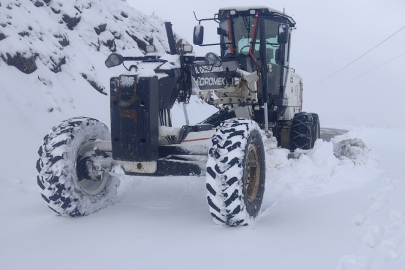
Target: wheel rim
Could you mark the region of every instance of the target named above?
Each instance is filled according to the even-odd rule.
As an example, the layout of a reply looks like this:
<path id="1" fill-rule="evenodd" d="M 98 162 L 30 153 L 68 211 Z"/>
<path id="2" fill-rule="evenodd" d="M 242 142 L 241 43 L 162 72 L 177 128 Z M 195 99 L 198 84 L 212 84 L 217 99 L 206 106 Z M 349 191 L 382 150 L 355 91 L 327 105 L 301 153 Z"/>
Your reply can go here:
<path id="1" fill-rule="evenodd" d="M 109 173 L 106 171 L 101 171 L 101 166 L 96 165 L 98 162 L 97 158 L 99 157 L 98 155 L 94 156 L 94 151 L 85 152 L 84 147 L 80 147 L 82 148 L 78 151 L 78 157 L 76 163 L 77 178 L 77 182 L 81 189 L 86 193 L 90 195 L 97 195 L 103 191 L 107 184 L 109 177 Z"/>
<path id="2" fill-rule="evenodd" d="M 245 165 L 246 170 L 245 181 L 245 192 L 247 199 L 249 203 L 253 203 L 257 197 L 260 184 L 260 166 L 258 150 L 254 144 L 250 144 L 248 147 L 248 152 L 246 158 L 246 167 Z"/>

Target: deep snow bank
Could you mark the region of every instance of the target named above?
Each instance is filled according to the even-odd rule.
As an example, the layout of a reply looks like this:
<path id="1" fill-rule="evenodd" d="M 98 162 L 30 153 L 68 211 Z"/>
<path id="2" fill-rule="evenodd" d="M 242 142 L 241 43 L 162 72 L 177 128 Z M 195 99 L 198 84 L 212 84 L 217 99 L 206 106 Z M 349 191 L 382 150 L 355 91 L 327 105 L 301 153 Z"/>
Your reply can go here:
<path id="1" fill-rule="evenodd" d="M 267 175 L 264 211 L 261 216 L 271 216 L 273 210 L 281 207 L 285 211 L 294 211 L 290 206 L 292 200 L 301 202 L 304 206 L 314 200 L 320 203 L 305 211 L 306 220 L 313 220 L 312 224 L 313 228 L 302 227 L 297 223 L 295 228 L 312 236 L 314 241 L 330 229 L 337 237 L 329 235 L 323 249 L 344 250 L 335 264 L 337 270 L 392 269 L 403 269 L 405 262 L 403 255 L 405 251 L 405 246 L 403 242 L 405 234 L 405 202 L 403 194 L 405 190 L 405 172 L 400 162 L 405 150 L 401 143 L 405 134 L 405 129 L 367 128 L 353 128 L 346 134 L 336 137 L 330 142 L 318 140 L 313 149 L 296 159 L 287 159 L 288 151 L 281 149 L 275 149 L 267 152 Z M 334 219 L 336 223 L 329 224 L 330 228 L 322 227 L 316 227 L 326 222 L 319 220 L 319 211 L 323 212 L 322 219 Z M 319 254 L 316 269 L 326 269 L 321 267 L 326 259 Z M 317 246 L 314 242 L 308 246 L 311 251 L 316 254 Z M 342 223 L 347 218 L 347 213 L 351 213 L 351 218 Z M 333 197 L 339 197 L 338 201 L 333 201 Z M 259 218 L 258 223 L 263 222 L 263 218 Z M 350 209 L 342 207 L 349 204 Z M 296 235 L 301 240 L 303 235 Z"/>
<path id="2" fill-rule="evenodd" d="M 273 194 L 270 198 L 274 201 L 281 197 L 292 197 L 297 198 L 322 195 L 344 189 L 355 188 L 360 186 L 367 182 L 369 178 L 379 171 L 378 167 L 378 163 L 373 152 L 365 146 L 359 146 L 360 139 L 345 137 L 340 137 L 328 142 L 318 139 L 315 144 L 314 148 L 300 155 L 298 159 L 288 159 L 289 150 L 279 148 L 268 151 L 267 159 L 268 179 L 267 183 L 268 185 L 267 190 Z M 302 152 L 299 149 L 295 152 Z"/>
<path id="3" fill-rule="evenodd" d="M 217 269 L 234 268 L 308 269 L 321 270 L 328 269 L 345 270 L 384 269 L 404 269 L 405 203 L 404 196 L 405 186 L 396 175 L 386 172 L 374 159 L 374 155 L 391 162 L 396 159 L 390 153 L 393 145 L 400 143 L 405 135 L 405 130 L 392 137 L 392 144 L 386 144 L 380 140 L 381 136 L 390 132 L 385 129 L 357 129 L 356 133 L 351 132 L 338 140 L 360 137 L 374 151 L 364 152 L 367 162 L 355 163 L 351 159 L 335 157 L 333 150 L 335 143 L 318 141 L 314 150 L 296 160 L 288 160 L 286 150 L 276 149 L 270 152 L 267 160 L 268 172 L 263 210 L 258 220 L 246 227 L 236 228 L 225 228 L 214 225 L 208 210 L 204 177 L 169 177 L 161 178 L 139 177 L 123 177 L 118 203 L 85 218 L 60 218 L 48 209 L 39 194 L 33 175 L 35 175 L 34 163 L 25 161 L 36 150 L 24 149 L 27 154 L 19 156 L 20 165 L 16 164 L 9 167 L 10 177 L 0 173 L 0 239 L 1 269 L 51 268 L 57 265 L 59 269 L 84 268 L 110 269 L 115 268 Z M 241 249 L 245 249 L 243 260 L 234 259 Z M 26 175 L 24 171 L 26 162 L 34 172 Z M 153 260 L 157 253 L 162 260 Z M 373 149 L 387 149 L 379 153 Z M 63 254 L 75 259 L 70 261 Z M 83 259 L 83 252 L 89 255 Z M 98 258 L 109 257 L 107 261 Z"/>

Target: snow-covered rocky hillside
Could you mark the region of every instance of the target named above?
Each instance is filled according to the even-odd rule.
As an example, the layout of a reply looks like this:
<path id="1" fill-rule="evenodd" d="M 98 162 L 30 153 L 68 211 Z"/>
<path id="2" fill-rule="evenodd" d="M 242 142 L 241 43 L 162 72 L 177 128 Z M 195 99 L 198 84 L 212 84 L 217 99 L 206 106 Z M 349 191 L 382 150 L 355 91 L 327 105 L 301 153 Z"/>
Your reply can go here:
<path id="1" fill-rule="evenodd" d="M 108 70 L 103 63 L 111 52 L 132 56 L 144 55 L 146 45 L 153 44 L 161 54 L 168 49 L 165 29 L 162 21 L 152 16 L 146 16 L 128 5 L 123 1 L 80 0 L 72 1 L 50 0 L 1 0 L 0 13 L 0 83 L 2 98 L 13 104 L 13 111 L 2 109 L 2 113 L 27 112 L 29 118 L 36 116 L 49 124 L 62 117 L 84 114 L 97 117 L 104 116 L 102 120 L 108 120 L 108 104 L 109 78 L 124 71 L 119 68 Z"/>

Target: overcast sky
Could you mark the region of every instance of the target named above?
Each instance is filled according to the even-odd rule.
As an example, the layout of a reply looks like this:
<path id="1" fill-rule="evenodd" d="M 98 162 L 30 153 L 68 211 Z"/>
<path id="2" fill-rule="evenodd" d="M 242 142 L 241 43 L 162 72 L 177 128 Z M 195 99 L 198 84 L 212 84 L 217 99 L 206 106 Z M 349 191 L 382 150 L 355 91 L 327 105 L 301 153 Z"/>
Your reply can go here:
<path id="1" fill-rule="evenodd" d="M 405 0 L 349 0 L 329 1 L 325 0 L 307 1 L 297 0 L 249 1 L 231 0 L 178 1 L 150 0 L 146 1 L 126 0 L 129 4 L 146 14 L 154 13 L 164 20 L 173 22 L 173 30 L 192 42 L 192 29 L 197 23 L 194 18 L 193 11 L 201 18 L 213 17 L 220 7 L 255 5 L 266 5 L 281 11 L 285 8 L 287 14 L 293 17 L 297 23 L 297 29 L 293 31 L 291 65 L 304 79 L 304 108 L 308 111 L 319 112 L 321 119 L 330 124 L 383 124 L 391 124 L 402 120 L 405 124 L 405 111 L 401 108 L 405 102 L 405 83 L 403 79 L 405 71 L 405 55 L 353 81 L 341 84 L 405 52 L 405 28 L 400 32 L 358 61 L 323 83 L 313 86 L 326 77 L 347 64 L 379 43 L 405 25 Z M 217 37 L 215 27 L 206 23 L 205 42 L 216 41 Z M 207 50 L 195 48 L 197 54 L 204 55 Z M 216 53 L 219 47 L 208 47 Z"/>

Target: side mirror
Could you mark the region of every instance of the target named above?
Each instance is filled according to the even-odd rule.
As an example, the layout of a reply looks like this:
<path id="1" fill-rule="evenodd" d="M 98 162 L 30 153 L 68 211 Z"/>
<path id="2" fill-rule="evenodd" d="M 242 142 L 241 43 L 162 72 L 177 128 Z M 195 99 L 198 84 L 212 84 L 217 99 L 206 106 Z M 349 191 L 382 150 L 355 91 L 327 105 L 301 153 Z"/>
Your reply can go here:
<path id="1" fill-rule="evenodd" d="M 205 61 L 206 65 L 209 65 L 214 67 L 218 67 L 222 66 L 222 61 L 219 56 L 214 53 L 210 52 L 211 53 L 207 53 L 205 57 Z"/>
<path id="2" fill-rule="evenodd" d="M 115 53 L 112 53 L 107 59 L 105 62 L 105 65 L 109 68 L 117 66 L 123 63 L 123 56 L 120 55 Z"/>
<path id="3" fill-rule="evenodd" d="M 204 31 L 204 27 L 202 25 L 198 25 L 194 27 L 193 42 L 196 45 L 202 45 L 203 43 Z"/>
<path id="4" fill-rule="evenodd" d="M 284 44 L 288 43 L 289 32 L 289 28 L 287 24 L 281 24 L 279 25 L 278 34 L 278 43 L 280 44 Z"/>

